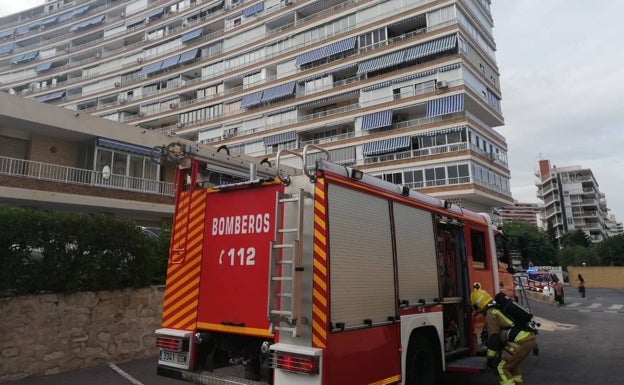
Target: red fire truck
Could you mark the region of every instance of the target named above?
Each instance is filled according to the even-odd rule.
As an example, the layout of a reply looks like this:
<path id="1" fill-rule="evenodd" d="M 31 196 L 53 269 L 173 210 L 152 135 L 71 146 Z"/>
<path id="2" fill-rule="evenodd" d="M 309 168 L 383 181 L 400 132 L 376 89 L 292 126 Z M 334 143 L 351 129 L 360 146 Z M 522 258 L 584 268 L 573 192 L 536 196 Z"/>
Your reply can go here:
<path id="1" fill-rule="evenodd" d="M 300 153 L 284 150 L 276 155 L 275 175 L 258 177 L 253 171 L 249 181 L 209 187 L 205 181 L 209 159 L 185 146 L 169 146 L 168 154 L 183 161 L 176 174 L 177 197 L 161 327 L 156 333 L 159 352 L 157 374 L 203 384 L 341 385 L 348 384 L 433 384 L 443 370 L 483 370 L 485 359 L 477 356 L 482 345 L 480 332 L 483 323 L 474 317 L 468 301 L 472 283 L 478 282 L 491 293 L 498 291 L 499 280 L 496 233 L 487 215 L 471 212 L 455 205 L 379 179 L 352 168 L 334 164 L 323 150 L 310 145 Z M 284 169 L 286 154 L 289 160 L 302 158 L 302 170 Z"/>

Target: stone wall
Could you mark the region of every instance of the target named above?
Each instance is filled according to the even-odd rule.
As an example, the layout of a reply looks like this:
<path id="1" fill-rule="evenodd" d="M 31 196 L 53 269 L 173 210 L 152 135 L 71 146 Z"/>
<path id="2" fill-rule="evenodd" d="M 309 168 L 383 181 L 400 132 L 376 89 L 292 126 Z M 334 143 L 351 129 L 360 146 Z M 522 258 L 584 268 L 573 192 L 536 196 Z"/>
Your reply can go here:
<path id="1" fill-rule="evenodd" d="M 35 375 L 46 375 L 119 361 L 155 356 L 157 352 L 154 331 L 160 327 L 164 291 L 161 286 L 141 289 L 99 292 L 87 292 L 68 295 L 54 294 L 0 298 L 0 381 L 13 380 Z"/>

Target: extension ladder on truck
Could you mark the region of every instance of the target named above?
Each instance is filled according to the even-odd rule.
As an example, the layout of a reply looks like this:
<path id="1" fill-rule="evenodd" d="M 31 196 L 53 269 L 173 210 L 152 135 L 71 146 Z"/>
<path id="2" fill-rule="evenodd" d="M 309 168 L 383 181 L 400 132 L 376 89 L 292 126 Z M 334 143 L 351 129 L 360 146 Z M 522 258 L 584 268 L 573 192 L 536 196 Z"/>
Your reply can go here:
<path id="1" fill-rule="evenodd" d="M 272 326 L 272 331 L 284 331 L 291 332 L 294 338 L 300 335 L 301 315 L 301 278 L 303 271 L 302 248 L 304 210 L 305 199 L 312 198 L 310 193 L 301 188 L 296 192 L 292 193 L 276 192 L 276 216 L 277 222 L 274 239 L 271 243 L 268 315 Z M 302 155 L 288 150 L 281 150 L 278 154 L 275 167 L 279 170 L 280 157 L 284 153 L 289 153 L 302 159 L 305 173 L 312 181 L 315 175 L 308 173 L 306 165 L 306 155 L 308 147 L 320 148 L 308 145 L 304 150 Z M 290 185 L 290 177 L 283 178 L 278 174 L 279 179 L 286 185 Z M 327 155 L 329 159 L 329 153 L 321 149 Z"/>

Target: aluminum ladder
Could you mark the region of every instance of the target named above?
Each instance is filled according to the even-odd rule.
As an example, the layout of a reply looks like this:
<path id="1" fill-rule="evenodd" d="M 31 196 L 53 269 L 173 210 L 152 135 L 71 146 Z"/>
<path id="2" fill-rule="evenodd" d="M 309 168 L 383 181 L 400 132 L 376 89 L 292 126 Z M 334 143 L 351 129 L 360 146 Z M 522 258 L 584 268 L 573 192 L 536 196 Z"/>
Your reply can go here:
<path id="1" fill-rule="evenodd" d="M 271 242 L 270 263 L 270 272 L 268 314 L 272 332 L 279 331 L 290 331 L 295 338 L 301 334 L 299 328 L 301 321 L 301 276 L 303 272 L 302 257 L 303 252 L 301 242 L 303 235 L 304 198 L 311 196 L 301 188 L 298 193 L 289 194 L 277 191 L 275 239 Z M 292 223 L 294 218 L 294 227 L 280 227 L 284 224 Z M 295 205 L 295 210 L 287 210 L 288 205 Z M 278 223 L 283 220 L 282 225 Z"/>

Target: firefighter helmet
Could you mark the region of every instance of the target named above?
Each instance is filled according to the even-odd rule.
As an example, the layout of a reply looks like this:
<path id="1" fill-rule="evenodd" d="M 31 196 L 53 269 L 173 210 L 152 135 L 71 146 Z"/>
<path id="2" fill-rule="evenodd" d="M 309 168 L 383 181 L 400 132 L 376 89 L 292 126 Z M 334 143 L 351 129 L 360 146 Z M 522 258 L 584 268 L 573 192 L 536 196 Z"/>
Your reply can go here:
<path id="1" fill-rule="evenodd" d="M 484 290 L 479 288 L 472 291 L 471 296 L 471 302 L 472 306 L 479 310 L 484 310 L 488 304 L 490 304 L 493 300 L 493 299 L 488 292 Z"/>

